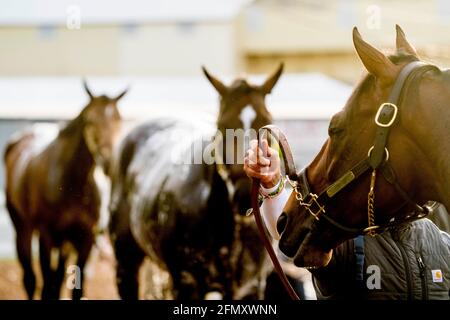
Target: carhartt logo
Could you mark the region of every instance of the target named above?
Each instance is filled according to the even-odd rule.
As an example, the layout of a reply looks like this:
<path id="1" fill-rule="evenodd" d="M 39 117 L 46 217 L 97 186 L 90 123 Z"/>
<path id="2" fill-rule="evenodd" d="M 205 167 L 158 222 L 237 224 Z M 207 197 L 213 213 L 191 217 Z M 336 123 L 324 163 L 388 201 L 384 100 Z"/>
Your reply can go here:
<path id="1" fill-rule="evenodd" d="M 438 282 L 443 282 L 443 278 L 442 271 L 439 269 L 435 270 L 431 270 L 432 274 L 432 276 L 433 282 L 437 283 Z"/>

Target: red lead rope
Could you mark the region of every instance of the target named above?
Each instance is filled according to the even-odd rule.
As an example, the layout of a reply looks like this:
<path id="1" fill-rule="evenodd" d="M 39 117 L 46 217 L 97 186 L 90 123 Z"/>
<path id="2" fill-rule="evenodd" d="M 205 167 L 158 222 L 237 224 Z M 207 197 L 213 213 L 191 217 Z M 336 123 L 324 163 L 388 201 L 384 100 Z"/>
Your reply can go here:
<path id="1" fill-rule="evenodd" d="M 263 221 L 260 211 L 258 197 L 259 199 L 260 180 L 253 177 L 252 182 L 251 198 L 252 206 L 252 210 L 261 239 L 266 250 L 267 251 L 272 262 L 275 270 L 284 287 L 292 300 L 300 300 L 300 299 L 289 282 L 282 268 L 275 252 L 272 246 L 270 235 L 268 235 L 267 229 Z M 267 125 L 260 130 L 265 129 L 274 136 L 278 138 L 278 142 L 283 155 L 284 162 L 286 171 L 289 176 L 294 175 L 296 171 L 291 151 L 286 138 L 278 127 L 271 125 Z M 259 133 L 258 138 L 259 140 Z"/>
<path id="2" fill-rule="evenodd" d="M 261 216 L 259 208 L 259 203 L 258 199 L 259 193 L 260 183 L 259 179 L 254 178 L 253 181 L 251 194 L 252 202 L 253 213 L 259 232 L 260 237 L 269 256 L 273 264 L 275 270 L 282 283 L 289 295 L 292 300 L 300 300 L 300 299 L 289 282 L 282 268 L 274 250 L 266 228 Z"/>
<path id="3" fill-rule="evenodd" d="M 266 249 L 273 264 L 275 270 L 282 283 L 289 295 L 292 300 L 300 300 L 299 296 L 298 296 L 289 282 L 282 268 L 274 250 L 270 239 L 260 213 L 258 199 L 259 193 L 260 183 L 259 179 L 254 178 L 253 181 L 251 194 L 252 202 L 253 213 L 259 232 L 260 237 Z"/>

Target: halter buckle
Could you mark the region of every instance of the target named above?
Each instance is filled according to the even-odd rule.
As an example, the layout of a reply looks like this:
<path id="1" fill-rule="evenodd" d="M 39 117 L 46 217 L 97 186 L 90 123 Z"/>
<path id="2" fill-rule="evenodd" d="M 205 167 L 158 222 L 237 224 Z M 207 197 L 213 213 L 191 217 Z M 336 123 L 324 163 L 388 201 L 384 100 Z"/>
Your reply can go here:
<path id="1" fill-rule="evenodd" d="M 295 197 L 301 207 L 305 208 L 308 212 L 311 215 L 317 220 L 319 220 L 319 217 L 321 213 L 325 213 L 325 206 L 323 206 L 319 203 L 317 195 L 313 193 L 309 193 L 304 196 L 303 195 L 299 189 L 299 183 L 296 181 L 292 181 L 288 176 L 288 181 L 292 188 L 295 195 Z M 313 211 L 314 208 L 311 207 L 315 205 L 317 210 Z M 309 197 L 309 200 L 306 199 Z"/>
<path id="2" fill-rule="evenodd" d="M 294 191 L 297 187 L 298 189 L 298 182 L 294 180 L 291 180 L 289 176 L 286 176 L 288 182 Z"/>
<path id="3" fill-rule="evenodd" d="M 318 197 L 317 195 L 313 193 L 309 193 L 306 197 L 310 197 L 309 201 L 305 202 L 305 199 L 300 199 L 298 200 L 300 205 L 304 207 L 316 220 L 319 220 L 319 217 L 321 213 L 325 213 L 325 207 L 320 205 L 318 201 Z M 317 211 L 313 212 L 312 208 L 313 204 L 317 206 Z"/>
<path id="4" fill-rule="evenodd" d="M 293 190 L 293 191 L 295 195 L 296 200 L 300 202 L 303 200 L 303 196 L 300 190 L 299 191 L 299 186 L 298 182 L 290 179 L 289 176 L 286 176 L 288 182 Z"/>
<path id="5" fill-rule="evenodd" d="M 389 159 L 389 152 L 387 148 L 385 147 L 385 161 L 386 163 Z M 374 148 L 374 146 L 372 146 L 369 150 L 367 155 L 369 159 L 371 156 L 372 152 Z"/>
<path id="6" fill-rule="evenodd" d="M 391 103 L 384 103 L 380 105 L 380 106 L 375 117 L 375 122 L 378 126 L 388 128 L 386 127 L 390 127 L 394 122 L 397 116 L 398 111 L 398 107 L 395 104 Z M 392 108 L 394 112 L 391 119 L 386 123 L 382 123 L 380 120 L 381 113 L 385 107 L 390 107 Z"/>

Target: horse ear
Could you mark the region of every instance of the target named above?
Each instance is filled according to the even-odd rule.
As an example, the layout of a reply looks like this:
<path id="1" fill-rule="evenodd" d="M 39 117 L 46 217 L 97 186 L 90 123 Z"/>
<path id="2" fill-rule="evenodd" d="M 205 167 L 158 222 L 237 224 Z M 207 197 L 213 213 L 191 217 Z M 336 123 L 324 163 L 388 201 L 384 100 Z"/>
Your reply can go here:
<path id="1" fill-rule="evenodd" d="M 92 100 L 94 96 L 93 95 L 88 86 L 87 83 L 86 79 L 83 79 L 83 86 L 90 99 Z"/>
<path id="2" fill-rule="evenodd" d="M 203 73 L 204 73 L 206 77 L 213 86 L 218 92 L 220 95 L 224 95 L 228 90 L 227 86 L 224 84 L 218 79 L 210 74 L 204 66 L 202 66 Z"/>
<path id="3" fill-rule="evenodd" d="M 359 32 L 355 26 L 353 32 L 353 40 L 356 51 L 362 62 L 366 68 L 370 73 L 374 75 L 378 78 L 385 79 L 392 79 L 395 75 L 396 69 L 395 64 L 388 59 L 384 54 L 363 40 Z"/>
<path id="4" fill-rule="evenodd" d="M 115 98 L 113 99 L 117 101 L 121 99 L 121 97 L 122 99 L 124 95 L 126 95 L 129 90 L 129 87 L 126 88 L 126 89 Z"/>
<path id="5" fill-rule="evenodd" d="M 403 52 L 404 53 L 412 55 L 418 58 L 418 55 L 415 48 L 407 41 L 405 34 L 401 27 L 398 25 L 396 25 L 396 43 L 397 53 Z"/>
<path id="6" fill-rule="evenodd" d="M 284 67 L 284 63 L 282 61 L 279 66 L 275 72 L 270 76 L 269 76 L 261 87 L 265 95 L 270 93 L 277 82 L 283 71 Z"/>

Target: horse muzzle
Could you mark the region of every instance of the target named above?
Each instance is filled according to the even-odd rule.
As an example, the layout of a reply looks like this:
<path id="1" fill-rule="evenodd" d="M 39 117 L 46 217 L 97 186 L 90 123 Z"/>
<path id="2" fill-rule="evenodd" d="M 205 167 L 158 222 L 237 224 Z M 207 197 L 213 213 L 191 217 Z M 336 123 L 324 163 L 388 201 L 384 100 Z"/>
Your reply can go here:
<path id="1" fill-rule="evenodd" d="M 209 291 L 211 292 L 207 292 L 204 297 L 204 300 L 223 300 L 224 296 L 223 293 L 222 293 L 218 291 Z"/>

